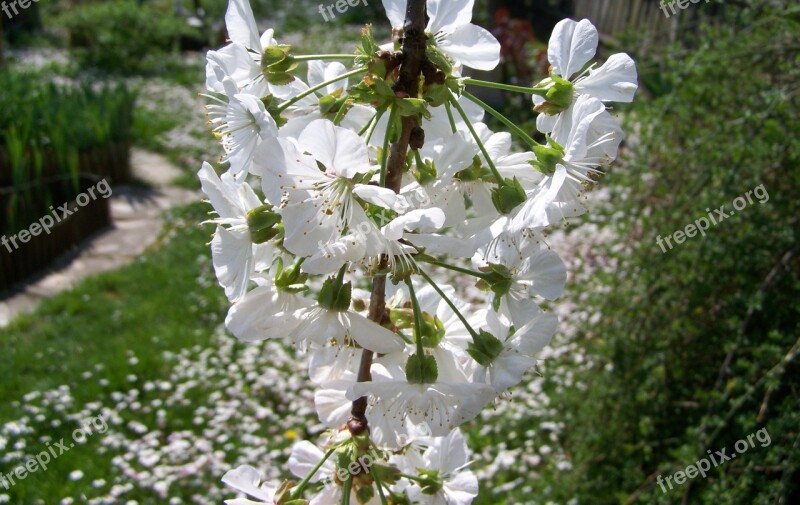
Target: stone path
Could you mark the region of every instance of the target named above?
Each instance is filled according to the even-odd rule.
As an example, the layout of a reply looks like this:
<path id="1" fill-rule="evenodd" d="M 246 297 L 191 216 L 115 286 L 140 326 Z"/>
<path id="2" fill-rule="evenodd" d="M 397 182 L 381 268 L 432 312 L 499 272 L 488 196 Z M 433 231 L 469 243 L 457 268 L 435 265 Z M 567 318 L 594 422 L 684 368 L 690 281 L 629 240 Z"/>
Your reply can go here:
<path id="1" fill-rule="evenodd" d="M 73 252 L 60 259 L 51 269 L 34 278 L 0 301 L 0 327 L 6 326 L 20 313 L 32 311 L 42 299 L 51 297 L 72 287 L 84 278 L 101 272 L 116 269 L 132 261 L 146 250 L 157 238 L 163 225 L 162 213 L 173 207 L 190 203 L 201 198 L 198 192 L 176 187 L 171 184 L 182 172 L 161 155 L 133 148 L 131 161 L 134 177 L 147 183 L 152 187 L 119 186 L 114 188 L 109 201 L 113 223 L 111 227 L 86 240 Z"/>

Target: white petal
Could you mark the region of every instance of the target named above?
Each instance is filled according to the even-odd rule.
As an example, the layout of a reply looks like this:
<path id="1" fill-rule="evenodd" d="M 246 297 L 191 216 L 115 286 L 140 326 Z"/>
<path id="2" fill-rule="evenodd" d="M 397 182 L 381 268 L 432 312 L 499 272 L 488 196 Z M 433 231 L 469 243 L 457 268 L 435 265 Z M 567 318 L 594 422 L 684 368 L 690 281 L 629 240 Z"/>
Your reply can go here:
<path id="1" fill-rule="evenodd" d="M 329 428 L 338 429 L 348 421 L 351 416 L 352 402 L 346 398 L 346 390 L 355 382 L 355 376 L 350 380 L 339 380 L 326 383 L 323 388 L 316 391 L 314 397 L 314 404 L 320 421 Z"/>
<path id="2" fill-rule="evenodd" d="M 404 344 L 398 335 L 357 313 L 352 312 L 341 313 L 348 323 L 348 328 L 350 336 L 360 345 L 365 348 L 378 353 L 384 354 L 401 350 L 405 347 Z"/>
<path id="3" fill-rule="evenodd" d="M 595 55 L 599 39 L 597 30 L 590 21 L 585 19 L 577 22 L 566 18 L 557 24 L 551 36 L 548 51 L 548 58 L 553 67 L 554 73 L 568 79 L 581 70 Z"/>
<path id="4" fill-rule="evenodd" d="M 488 71 L 493 69 L 499 64 L 501 46 L 492 34 L 483 28 L 476 25 L 469 24 L 459 26 L 456 30 L 441 40 L 438 45 L 442 51 L 464 65 L 475 69 Z"/>
<path id="5" fill-rule="evenodd" d="M 383 228 L 384 235 L 390 240 L 398 240 L 402 237 L 405 230 L 413 231 L 418 230 L 422 232 L 431 232 L 439 230 L 444 224 L 446 217 L 443 211 L 438 208 L 429 208 L 425 209 L 417 209 L 395 219 Z"/>
<path id="6" fill-rule="evenodd" d="M 231 232 L 219 226 L 211 243 L 212 259 L 216 275 L 220 284 L 224 289 L 229 301 L 234 302 L 238 300 L 244 295 L 252 270 L 252 244 L 249 233 L 239 233 Z"/>
<path id="7" fill-rule="evenodd" d="M 350 130 L 336 126 L 330 121 L 322 119 L 313 122 L 302 132 L 298 140 L 301 146 L 328 169 L 335 171 L 336 175 L 351 178 L 357 174 L 364 173 L 370 170 L 369 158 L 366 144 L 356 133 Z"/>
<path id="8" fill-rule="evenodd" d="M 389 209 L 394 209 L 398 201 L 398 196 L 393 190 L 372 185 L 358 184 L 353 188 L 353 193 L 362 199 L 370 203 Z"/>
<path id="9" fill-rule="evenodd" d="M 232 41 L 240 44 L 250 49 L 258 51 L 261 50 L 261 43 L 253 12 L 250 5 L 249 0 L 230 0 L 225 17 L 226 25 L 229 36 Z"/>
<path id="10" fill-rule="evenodd" d="M 289 470 L 296 476 L 300 478 L 304 478 L 309 475 L 324 457 L 324 453 L 315 445 L 308 441 L 301 441 L 293 446 L 289 462 Z M 315 483 L 319 481 L 332 473 L 332 462 L 329 458 L 318 471 L 311 477 L 310 482 Z"/>
<path id="11" fill-rule="evenodd" d="M 542 250 L 533 254 L 527 261 L 528 274 L 525 276 L 533 281 L 532 292 L 537 295 L 550 300 L 558 299 L 563 292 L 567 276 L 566 271 L 566 267 L 558 254 L 551 250 Z"/>
<path id="12" fill-rule="evenodd" d="M 522 353 L 529 356 L 533 356 L 537 354 L 546 346 L 547 346 L 555 333 L 558 323 L 558 317 L 553 314 L 547 313 L 541 313 L 517 331 L 512 338 L 517 344 L 517 349 Z"/>
<path id="13" fill-rule="evenodd" d="M 430 19 L 427 30 L 432 33 L 436 33 L 440 31 L 452 31 L 463 25 L 469 24 L 472 19 L 474 4 L 474 0 L 428 0 L 427 5 L 428 12 Z"/>
<path id="14" fill-rule="evenodd" d="M 600 67 L 591 71 L 588 76 L 579 80 L 575 84 L 575 89 L 580 93 L 584 93 L 604 101 L 631 102 L 638 87 L 636 66 L 634 60 L 625 53 L 618 53 L 613 55 Z"/>
<path id="15" fill-rule="evenodd" d="M 382 0 L 383 6 L 385 10 L 391 26 L 394 28 L 402 28 L 404 24 L 406 10 L 407 4 L 407 0 Z"/>
<path id="16" fill-rule="evenodd" d="M 222 477 L 222 482 L 228 486 L 251 497 L 268 502 L 272 502 L 276 490 L 267 486 L 261 487 L 261 476 L 257 469 L 251 466 L 244 465 L 229 471 Z"/>

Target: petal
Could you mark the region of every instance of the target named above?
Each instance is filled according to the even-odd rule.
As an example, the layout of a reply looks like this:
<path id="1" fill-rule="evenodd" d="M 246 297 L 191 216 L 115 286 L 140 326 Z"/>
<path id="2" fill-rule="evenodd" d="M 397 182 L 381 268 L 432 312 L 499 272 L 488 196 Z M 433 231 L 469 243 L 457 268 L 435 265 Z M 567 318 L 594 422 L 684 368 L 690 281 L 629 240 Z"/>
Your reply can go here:
<path id="1" fill-rule="evenodd" d="M 557 253 L 551 250 L 543 250 L 535 252 L 527 261 L 523 269 L 528 271 L 525 277 L 533 281 L 532 292 L 536 295 L 552 300 L 557 299 L 563 292 L 567 278 L 566 267 L 563 261 Z"/>
<path id="2" fill-rule="evenodd" d="M 382 0 L 383 5 L 392 28 L 402 28 L 404 24 L 405 16 L 407 5 L 407 0 Z"/>
<path id="3" fill-rule="evenodd" d="M 261 476 L 259 471 L 252 466 L 244 465 L 229 471 L 222 477 L 222 482 L 228 486 L 251 497 L 267 502 L 271 502 L 274 498 L 275 490 L 267 486 L 261 487 Z"/>
<path id="4" fill-rule="evenodd" d="M 335 126 L 331 121 L 321 119 L 312 122 L 301 134 L 298 140 L 303 149 L 310 153 L 315 159 L 322 163 L 330 170 L 335 171 L 336 175 L 351 178 L 358 174 L 364 173 L 370 170 L 369 158 L 366 144 L 354 131 Z"/>
<path id="5" fill-rule="evenodd" d="M 329 428 L 338 429 L 350 419 L 351 415 L 352 403 L 347 399 L 346 394 L 347 389 L 355 382 L 355 376 L 350 380 L 339 380 L 326 383 L 323 388 L 316 391 L 314 395 L 314 404 L 320 421 Z"/>
<path id="6" fill-rule="evenodd" d="M 280 307 L 274 302 L 277 294 L 272 286 L 261 286 L 246 293 L 242 299 L 230 307 L 225 322 L 226 326 L 231 333 L 239 339 L 245 342 L 254 342 L 274 338 L 283 338 L 300 322 L 289 313 L 282 312 Z"/>
<path id="7" fill-rule="evenodd" d="M 304 478 L 309 475 L 324 457 L 324 453 L 315 445 L 308 441 L 301 441 L 292 447 L 291 455 L 288 463 L 290 471 L 297 477 Z M 331 474 L 333 463 L 329 458 L 318 471 L 310 478 L 310 482 L 314 483 L 318 482 L 326 476 Z"/>
<path id="8" fill-rule="evenodd" d="M 427 31 L 435 34 L 442 30 L 451 32 L 464 25 L 470 24 L 473 14 L 474 0 L 428 0 L 427 7 L 430 18 Z"/>
<path id="9" fill-rule="evenodd" d="M 554 73 L 568 79 L 581 70 L 595 55 L 599 40 L 599 36 L 597 30 L 588 19 L 577 22 L 566 18 L 557 24 L 551 36 L 548 51 L 548 58 L 553 67 Z"/>
<path id="10" fill-rule="evenodd" d="M 553 314 L 547 313 L 541 313 L 518 330 L 512 338 L 518 351 L 529 356 L 533 356 L 539 353 L 543 348 L 549 344 L 557 328 L 558 322 L 558 317 Z"/>
<path id="11" fill-rule="evenodd" d="M 261 43 L 253 12 L 250 5 L 249 0 L 230 0 L 225 16 L 226 26 L 230 40 L 253 50 L 261 51 Z"/>
<path id="12" fill-rule="evenodd" d="M 405 347 L 403 342 L 396 334 L 361 315 L 357 313 L 350 312 L 341 314 L 346 321 L 349 334 L 359 345 L 374 352 L 384 354 L 401 350 Z"/>
<path id="13" fill-rule="evenodd" d="M 604 101 L 631 102 L 638 87 L 636 66 L 634 60 L 625 53 L 618 53 L 613 55 L 600 67 L 591 71 L 589 75 L 575 82 L 575 89 L 580 93 L 587 94 Z"/>
<path id="14" fill-rule="evenodd" d="M 492 34 L 483 28 L 472 24 L 460 25 L 455 31 L 440 39 L 439 46 L 441 50 L 464 65 L 475 69 L 488 71 L 493 69 L 499 64 L 501 46 Z"/>
<path id="15" fill-rule="evenodd" d="M 387 209 L 394 209 L 398 201 L 397 194 L 392 190 L 388 188 L 383 188 L 378 186 L 361 184 L 356 184 L 353 190 L 353 193 L 362 199 L 368 202 Z"/>
<path id="16" fill-rule="evenodd" d="M 216 275 L 220 284 L 224 289 L 229 301 L 234 302 L 239 300 L 245 293 L 252 269 L 252 243 L 248 233 L 239 233 L 231 232 L 219 226 L 211 243 L 212 259 Z"/>

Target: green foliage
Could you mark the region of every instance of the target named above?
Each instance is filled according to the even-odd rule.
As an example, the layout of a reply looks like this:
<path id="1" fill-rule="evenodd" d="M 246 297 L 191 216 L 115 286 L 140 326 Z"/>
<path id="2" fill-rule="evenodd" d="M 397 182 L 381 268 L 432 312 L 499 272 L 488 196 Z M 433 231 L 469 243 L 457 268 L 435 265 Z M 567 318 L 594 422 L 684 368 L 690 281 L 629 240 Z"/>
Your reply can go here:
<path id="1" fill-rule="evenodd" d="M 55 200 L 48 187 L 35 184 L 43 179 L 68 179 L 76 191 L 81 170 L 88 171 L 90 167 L 80 166 L 80 155 L 101 147 L 130 143 L 135 93 L 122 85 L 99 85 L 88 82 L 72 86 L 55 84 L 50 76 L 36 73 L 19 73 L 5 69 L 0 74 L 0 88 L 4 91 L 0 96 L 0 183 L 13 191 L 4 191 L 0 197 L 4 213 L 0 217 L 0 228 L 5 232 L 13 232 L 33 219 L 47 213 L 50 205 L 64 203 Z"/>
<path id="2" fill-rule="evenodd" d="M 113 0 L 72 7 L 58 18 L 58 22 L 69 31 L 71 43 L 83 65 L 96 68 L 109 73 L 130 74 L 138 73 L 158 65 L 162 58 L 172 51 L 179 36 L 192 34 L 192 29 L 174 15 L 169 6 L 163 6 L 149 2 L 140 2 L 133 0 Z"/>
<path id="3" fill-rule="evenodd" d="M 585 287 L 584 303 L 590 313 L 602 316 L 584 329 L 581 340 L 594 364 L 576 379 L 589 389 L 572 391 L 564 398 L 565 450 L 573 456 L 574 469 L 556 485 L 557 502 L 576 496 L 583 504 L 640 503 L 797 503 L 800 478 L 800 340 L 800 211 L 800 150 L 796 138 L 800 123 L 797 112 L 800 101 L 800 30 L 795 9 L 788 2 L 754 3 L 731 9 L 715 24 L 702 24 L 680 44 L 640 59 L 643 68 L 656 63 L 660 69 L 657 98 L 637 104 L 629 116 L 626 131 L 636 132 L 628 160 L 602 182 L 612 191 L 610 212 L 596 217 L 618 235 L 616 243 L 594 252 L 609 259 L 614 268 L 596 276 L 597 285 Z M 732 453 L 735 443 L 762 428 L 769 430 L 771 445 L 755 447 L 709 472 L 664 493 L 656 483 L 656 476 L 668 476 L 723 448 Z M 729 213 L 734 199 L 763 184 L 770 199 L 760 198 L 706 232 L 662 253 L 655 238 L 668 236 L 723 205 Z"/>

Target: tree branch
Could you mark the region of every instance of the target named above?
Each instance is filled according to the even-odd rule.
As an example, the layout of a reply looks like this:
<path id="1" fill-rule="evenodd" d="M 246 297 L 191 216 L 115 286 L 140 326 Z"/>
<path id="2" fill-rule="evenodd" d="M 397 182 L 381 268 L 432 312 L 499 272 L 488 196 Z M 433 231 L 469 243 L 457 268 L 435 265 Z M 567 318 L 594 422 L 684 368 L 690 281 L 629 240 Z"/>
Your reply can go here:
<path id="1" fill-rule="evenodd" d="M 402 41 L 402 62 L 399 69 L 399 77 L 393 88 L 398 98 L 417 97 L 419 93 L 421 72 L 426 60 L 426 38 L 425 29 L 427 22 L 426 0 L 408 0 Z M 396 143 L 391 146 L 387 167 L 386 186 L 397 193 L 400 189 L 405 162 L 412 135 L 419 136 L 419 127 L 416 117 L 410 116 L 402 119 L 402 130 Z M 384 323 L 386 316 L 385 291 L 386 283 L 386 274 L 381 274 L 374 277 L 368 317 L 378 324 Z M 367 397 L 361 397 L 353 402 L 350 421 L 347 426 L 354 435 L 362 433 L 368 428 L 365 414 L 367 406 Z M 362 354 L 357 381 L 366 382 L 371 380 L 370 370 L 374 353 L 365 349 Z M 379 271 L 384 271 L 388 263 L 388 258 L 382 257 Z"/>

